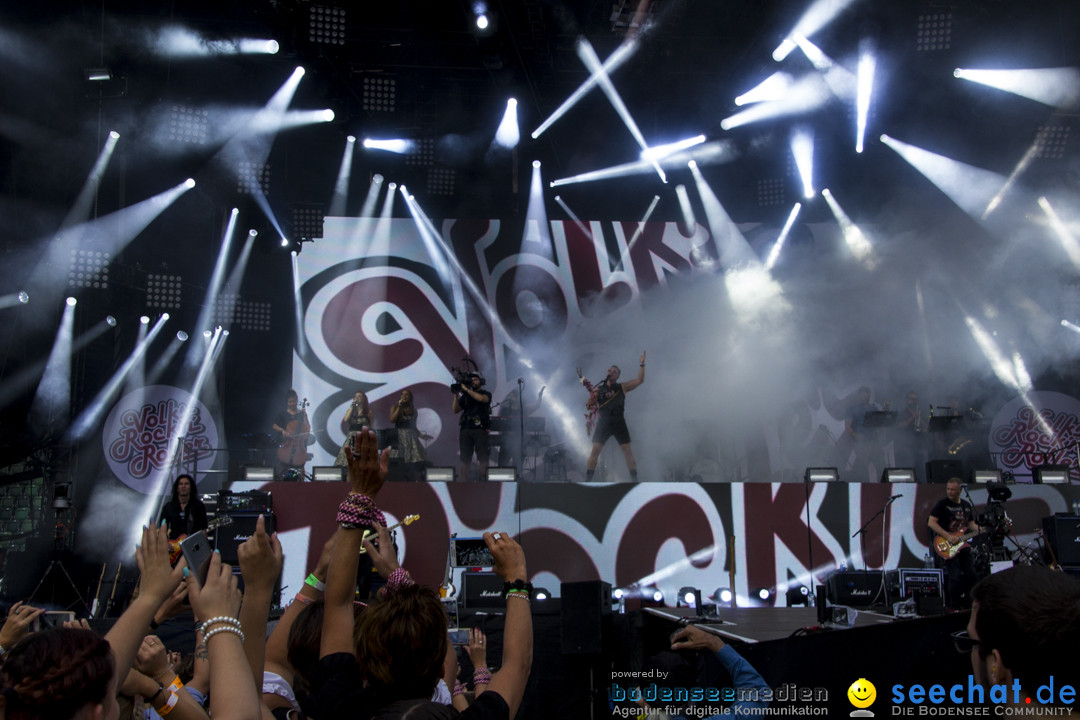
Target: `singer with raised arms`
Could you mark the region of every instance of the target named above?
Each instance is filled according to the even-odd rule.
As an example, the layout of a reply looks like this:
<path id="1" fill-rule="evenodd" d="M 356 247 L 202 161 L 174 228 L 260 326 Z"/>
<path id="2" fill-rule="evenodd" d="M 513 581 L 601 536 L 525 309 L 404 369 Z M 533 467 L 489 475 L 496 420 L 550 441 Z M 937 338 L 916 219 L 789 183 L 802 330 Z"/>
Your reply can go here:
<path id="1" fill-rule="evenodd" d="M 625 394 L 635 389 L 645 381 L 646 354 L 643 350 L 640 359 L 638 377 L 623 383 L 618 382 L 621 372 L 618 366 L 612 365 L 608 370 L 604 381 L 592 387 L 587 380 L 582 379 L 583 383 L 590 392 L 590 396 L 586 404 L 587 409 L 597 417 L 597 423 L 592 439 L 592 449 L 587 462 L 586 481 L 593 479 L 600 454 L 606 441 L 612 437 L 616 439 L 624 455 L 631 480 L 636 481 L 638 477 L 635 458 L 632 451 L 630 434 L 624 418 Z"/>

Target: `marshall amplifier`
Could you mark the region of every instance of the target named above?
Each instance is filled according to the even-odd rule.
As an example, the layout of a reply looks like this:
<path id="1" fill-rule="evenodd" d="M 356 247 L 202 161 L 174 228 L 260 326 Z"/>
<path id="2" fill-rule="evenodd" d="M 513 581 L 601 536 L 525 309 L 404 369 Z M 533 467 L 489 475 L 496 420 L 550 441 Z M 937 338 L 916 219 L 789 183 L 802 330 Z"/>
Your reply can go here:
<path id="1" fill-rule="evenodd" d="M 483 572 L 463 571 L 462 576 L 462 607 L 468 609 L 504 609 L 506 605 L 506 600 L 503 594 L 503 587 L 504 581 L 497 574 L 490 572 Z"/>
<path id="2" fill-rule="evenodd" d="M 882 571 L 835 571 L 827 577 L 826 584 L 828 599 L 830 604 L 859 608 L 869 607 L 875 601 L 884 602 L 884 595 L 881 591 L 882 579 Z"/>
<path id="3" fill-rule="evenodd" d="M 1042 526 L 1048 543 L 1053 552 L 1058 564 L 1062 566 L 1080 566 L 1080 516 L 1060 513 L 1042 518 Z"/>
<path id="4" fill-rule="evenodd" d="M 215 531 L 215 547 L 220 553 L 222 561 L 236 566 L 238 562 L 237 548 L 255 533 L 258 514 L 236 513 L 230 513 L 232 520 L 231 524 L 220 527 Z M 265 530 L 268 535 L 275 531 L 275 517 L 273 513 L 263 513 L 265 520 Z"/>

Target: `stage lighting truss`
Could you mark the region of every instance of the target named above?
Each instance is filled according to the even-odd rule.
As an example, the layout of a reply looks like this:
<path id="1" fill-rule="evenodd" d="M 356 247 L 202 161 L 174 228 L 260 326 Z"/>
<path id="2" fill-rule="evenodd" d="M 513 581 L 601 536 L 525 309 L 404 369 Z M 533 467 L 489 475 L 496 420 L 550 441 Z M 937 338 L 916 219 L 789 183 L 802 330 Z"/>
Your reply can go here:
<path id="1" fill-rule="evenodd" d="M 146 308 L 151 309 L 159 309 L 164 310 L 179 309 L 181 305 L 181 287 L 182 279 L 180 275 L 148 274 L 146 292 Z"/>
<path id="2" fill-rule="evenodd" d="M 757 180 L 757 204 L 762 207 L 774 206 L 784 204 L 786 204 L 786 192 L 784 179 L 780 178 L 769 178 Z"/>
<path id="3" fill-rule="evenodd" d="M 922 52 L 947 50 L 951 47 L 952 27 L 952 12 L 939 12 L 920 15 L 917 19 L 915 44 L 917 51 Z"/>
<path id="4" fill-rule="evenodd" d="M 362 93 L 362 108 L 367 111 L 392 113 L 396 111 L 396 88 L 397 82 L 395 78 L 382 76 L 369 76 L 363 78 Z"/>
<path id="5" fill-rule="evenodd" d="M 202 145 L 207 142 L 209 135 L 209 118 L 207 109 L 193 108 L 181 105 L 173 105 L 170 110 L 168 130 L 168 136 L 171 141 L 196 145 Z"/>
<path id="6" fill-rule="evenodd" d="M 270 194 L 270 172 L 271 168 L 269 163 L 258 163 L 247 161 L 240 161 L 237 166 L 237 193 L 242 194 L 255 194 L 254 190 L 259 188 L 264 196 Z"/>
<path id="7" fill-rule="evenodd" d="M 109 252 L 78 249 L 72 249 L 71 254 L 71 259 L 68 277 L 68 286 L 78 288 L 90 288 L 103 289 L 108 288 L 109 272 L 108 266 L 111 260 L 111 256 Z"/>
<path id="8" fill-rule="evenodd" d="M 304 241 L 323 237 L 323 226 L 325 214 L 325 209 L 320 205 L 292 205 L 292 236 Z"/>
<path id="9" fill-rule="evenodd" d="M 344 45 L 346 32 L 346 12 L 344 8 L 315 5 L 310 8 L 309 15 L 309 40 L 315 43 L 327 45 Z"/>
<path id="10" fill-rule="evenodd" d="M 1069 125 L 1064 124 L 1048 124 L 1040 127 L 1036 134 L 1035 142 L 1037 158 L 1053 160 L 1059 160 L 1065 157 L 1070 131 Z"/>
<path id="11" fill-rule="evenodd" d="M 429 168 L 427 176 L 427 191 L 428 195 L 436 195 L 451 196 L 455 194 L 455 170 L 446 168 Z"/>
<path id="12" fill-rule="evenodd" d="M 435 160 L 435 140 L 431 138 L 421 138 L 413 141 L 412 150 L 405 155 L 405 163 L 409 165 L 423 167 L 428 167 L 434 164 Z"/>
<path id="13" fill-rule="evenodd" d="M 271 306 L 270 302 L 250 301 L 242 300 L 238 294 L 220 294 L 217 299 L 215 307 L 214 322 L 223 326 L 256 332 L 269 332 L 271 325 Z"/>
<path id="14" fill-rule="evenodd" d="M 0 526 L 10 538 L 7 545 L 8 550 L 24 550 L 26 545 L 26 536 L 31 534 L 39 525 L 43 517 L 45 507 L 46 483 L 42 477 L 30 477 L 25 480 L 14 479 L 23 476 L 41 475 L 30 471 L 23 471 L 11 475 L 0 477 Z"/>
<path id="15" fill-rule="evenodd" d="M 612 5 L 612 12 L 610 18 L 612 32 L 620 36 L 635 35 L 650 22 L 654 14 L 655 3 L 640 3 L 635 0 L 617 0 Z M 646 10 L 640 9 L 643 4 Z"/>

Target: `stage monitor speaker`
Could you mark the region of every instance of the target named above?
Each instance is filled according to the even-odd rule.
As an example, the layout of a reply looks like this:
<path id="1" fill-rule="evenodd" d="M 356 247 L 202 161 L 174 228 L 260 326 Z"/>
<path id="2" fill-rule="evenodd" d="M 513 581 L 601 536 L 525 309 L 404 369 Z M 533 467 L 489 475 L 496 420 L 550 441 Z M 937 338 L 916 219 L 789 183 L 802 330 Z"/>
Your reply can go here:
<path id="1" fill-rule="evenodd" d="M 231 524 L 220 527 L 215 531 L 215 547 L 220 553 L 222 562 L 238 565 L 238 547 L 254 534 L 259 514 L 231 513 L 232 520 Z M 274 532 L 276 524 L 274 513 L 264 514 L 265 522 L 265 530 L 268 535 Z"/>
<path id="2" fill-rule="evenodd" d="M 926 477 L 928 483 L 945 483 L 952 478 L 959 478 L 963 483 L 963 462 L 959 460 L 931 460 L 926 463 Z"/>
<path id="3" fill-rule="evenodd" d="M 462 576 L 462 607 L 468 609 L 504 609 L 506 605 L 506 600 L 503 594 L 503 587 L 504 583 L 500 576 L 492 572 L 485 572 L 463 571 Z"/>
<path id="4" fill-rule="evenodd" d="M 253 482 L 269 483 L 274 481 L 274 469 L 270 467 L 258 465 L 245 465 L 242 469 L 242 477 L 244 481 Z"/>
<path id="5" fill-rule="evenodd" d="M 316 482 L 342 482 L 346 480 L 346 468 L 342 466 L 314 466 L 312 469 L 312 480 Z"/>
<path id="6" fill-rule="evenodd" d="M 1059 565 L 1064 566 L 1080 566 L 1080 516 L 1059 513 L 1052 516 L 1044 517 L 1042 521 L 1043 529 L 1050 547 Z"/>
<path id="7" fill-rule="evenodd" d="M 603 652 L 604 625 L 609 622 L 612 611 L 611 592 L 611 585 L 603 580 L 561 583 L 562 618 L 561 625 L 561 648 L 563 654 L 599 654 Z"/>
<path id="8" fill-rule="evenodd" d="M 858 608 L 865 608 L 870 606 L 876 598 L 884 603 L 884 594 L 880 593 L 882 582 L 882 571 L 835 571 L 829 575 L 826 581 L 829 602 L 832 604 Z"/>

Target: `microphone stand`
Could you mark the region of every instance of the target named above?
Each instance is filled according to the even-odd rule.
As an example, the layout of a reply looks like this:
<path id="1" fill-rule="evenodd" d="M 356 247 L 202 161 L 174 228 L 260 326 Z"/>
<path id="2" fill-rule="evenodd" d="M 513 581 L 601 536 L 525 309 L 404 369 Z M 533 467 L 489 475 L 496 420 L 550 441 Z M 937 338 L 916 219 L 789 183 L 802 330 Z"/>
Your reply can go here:
<path id="1" fill-rule="evenodd" d="M 882 561 L 881 565 L 882 581 L 881 589 L 884 593 L 884 600 L 886 605 L 888 605 L 888 594 L 887 585 L 885 581 L 885 564 L 886 556 L 884 514 L 886 509 L 901 496 L 897 495 L 889 498 L 885 504 L 852 535 L 852 539 L 859 536 L 864 535 L 868 527 L 880 516 L 882 517 Z M 860 537 L 860 553 L 863 557 L 864 561 L 864 572 L 868 572 L 868 565 L 864 551 L 865 547 L 862 539 Z"/>
<path id="2" fill-rule="evenodd" d="M 523 394 L 524 382 L 522 378 L 518 378 L 518 384 L 519 422 L 519 429 L 518 446 L 516 455 L 517 473 L 516 477 L 519 482 L 522 480 L 523 473 L 525 441 L 524 428 L 524 407 Z"/>

